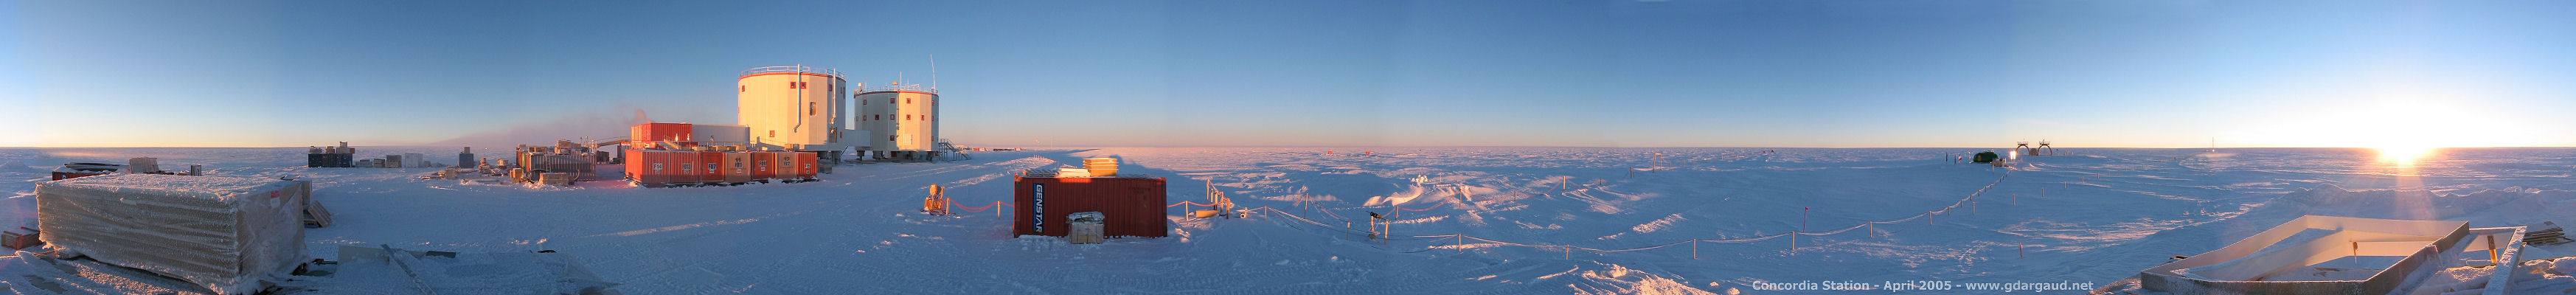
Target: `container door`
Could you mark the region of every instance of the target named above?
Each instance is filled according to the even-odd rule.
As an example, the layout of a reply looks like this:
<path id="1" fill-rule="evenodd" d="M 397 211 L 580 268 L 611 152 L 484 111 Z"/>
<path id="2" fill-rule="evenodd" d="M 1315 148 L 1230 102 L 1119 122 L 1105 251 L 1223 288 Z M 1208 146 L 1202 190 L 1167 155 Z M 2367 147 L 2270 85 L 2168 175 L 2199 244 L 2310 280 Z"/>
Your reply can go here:
<path id="1" fill-rule="evenodd" d="M 736 183 L 749 182 L 752 178 L 749 164 L 750 158 L 749 153 L 737 152 L 724 154 L 726 163 L 725 170 L 726 181 L 730 183 Z"/>
<path id="2" fill-rule="evenodd" d="M 798 177 L 804 179 L 811 179 L 816 177 L 818 173 L 817 163 L 818 163 L 819 154 L 813 153 L 797 153 L 798 162 L 799 167 L 797 171 Z"/>
<path id="3" fill-rule="evenodd" d="M 700 157 L 696 156 L 695 152 L 681 151 L 671 152 L 673 160 L 679 163 L 679 168 L 673 172 L 670 182 L 677 183 L 691 183 L 698 182 L 700 173 L 696 172 L 702 170 L 701 165 Z"/>
<path id="4" fill-rule="evenodd" d="M 774 153 L 768 152 L 754 152 L 752 156 L 754 171 L 752 177 L 759 179 L 766 179 L 775 178 L 772 167 L 772 163 L 775 159 Z"/>
<path id="5" fill-rule="evenodd" d="M 670 173 L 677 168 L 674 163 L 669 162 L 668 152 L 658 151 L 644 153 L 648 163 L 643 172 L 636 180 L 648 186 L 660 186 L 665 183 L 668 183 Z"/>
<path id="6" fill-rule="evenodd" d="M 698 180 L 702 182 L 724 182 L 724 176 L 721 167 L 724 161 L 723 153 L 719 152 L 696 152 L 692 155 L 700 158 L 703 165 L 696 174 L 701 176 Z"/>

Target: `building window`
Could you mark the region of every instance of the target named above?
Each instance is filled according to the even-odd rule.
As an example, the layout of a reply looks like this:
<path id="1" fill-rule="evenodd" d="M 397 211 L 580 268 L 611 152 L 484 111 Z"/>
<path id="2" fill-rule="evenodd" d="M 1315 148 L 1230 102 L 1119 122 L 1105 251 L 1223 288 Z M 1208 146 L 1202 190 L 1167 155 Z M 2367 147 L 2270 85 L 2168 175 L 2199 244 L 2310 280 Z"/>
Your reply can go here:
<path id="1" fill-rule="evenodd" d="M 738 85 L 739 89 L 738 92 L 747 92 L 747 85 Z"/>
<path id="2" fill-rule="evenodd" d="M 816 103 L 814 102 L 809 102 L 809 116 L 817 114 L 816 113 Z"/>
<path id="3" fill-rule="evenodd" d="M 896 100 L 896 98 L 889 98 L 889 104 L 893 104 L 897 103 Z"/>
<path id="4" fill-rule="evenodd" d="M 770 130 L 769 132 L 768 130 L 769 137 L 773 137 L 772 138 L 776 137 L 776 135 L 775 130 Z"/>
<path id="5" fill-rule="evenodd" d="M 906 98 L 905 100 L 904 98 L 904 103 L 908 104 L 912 103 L 912 100 L 910 98 Z"/>
<path id="6" fill-rule="evenodd" d="M 904 120 L 910 120 L 912 119 L 912 115 L 905 115 Z"/>
<path id="7" fill-rule="evenodd" d="M 896 136 L 892 135 L 889 135 L 889 141 L 894 141 L 896 140 Z"/>

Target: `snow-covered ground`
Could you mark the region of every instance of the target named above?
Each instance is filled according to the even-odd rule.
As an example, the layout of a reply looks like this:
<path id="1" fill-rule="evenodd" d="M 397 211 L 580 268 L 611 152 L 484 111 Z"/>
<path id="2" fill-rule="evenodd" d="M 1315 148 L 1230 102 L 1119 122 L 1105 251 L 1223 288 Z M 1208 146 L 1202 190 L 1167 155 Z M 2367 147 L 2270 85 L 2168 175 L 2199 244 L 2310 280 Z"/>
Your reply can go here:
<path id="1" fill-rule="evenodd" d="M 334 227 L 307 230 L 311 256 L 329 259 L 340 245 L 466 252 L 556 250 L 573 255 L 627 294 L 1050 293 L 1769 293 L 1766 282 L 1949 282 L 1955 294 L 1971 283 L 2077 283 L 2089 289 L 2168 261 L 2170 256 L 2199 254 L 2305 214 L 2470 221 L 2473 227 L 2512 226 L 2576 218 L 2576 149 L 2455 149 L 2407 168 L 2375 161 L 2371 151 L 2338 149 L 2072 149 L 2059 156 L 2030 157 L 2013 169 L 1946 161 L 1971 149 L 1755 149 L 1452 148 L 1118 148 L 978 153 L 966 162 L 846 165 L 820 182 L 713 188 L 636 189 L 619 182 L 588 182 L 572 189 L 414 179 L 437 169 L 304 168 L 302 148 L 0 149 L 0 183 L 0 190 L 28 195 L 45 170 L 66 162 L 120 162 L 130 156 L 157 156 L 165 169 L 206 164 L 210 175 L 273 177 L 295 175 L 317 180 L 317 198 L 338 215 Z M 1115 239 L 1100 245 L 1069 245 L 1056 238 L 1015 238 L 992 211 L 930 217 L 916 212 L 927 185 L 949 185 L 948 195 L 967 208 L 1010 199 L 1010 171 L 1080 163 L 1083 157 L 1122 157 L 1122 172 L 1170 177 L 1171 202 L 1205 200 L 1201 188 L 1212 183 L 1244 206 L 1279 211 L 1237 219 L 1187 219 L 1174 207 L 1172 237 Z M 1340 226 L 1364 227 L 1368 213 L 1393 213 L 1395 240 L 1370 240 Z M 453 154 L 454 148 L 369 147 L 360 157 L 394 153 Z M 1730 243 L 1797 231 L 1828 232 L 1858 226 L 1858 230 Z M 0 204 L 0 213 L 26 214 L 24 197 Z M 2525 258 L 2573 256 L 2539 248 Z"/>

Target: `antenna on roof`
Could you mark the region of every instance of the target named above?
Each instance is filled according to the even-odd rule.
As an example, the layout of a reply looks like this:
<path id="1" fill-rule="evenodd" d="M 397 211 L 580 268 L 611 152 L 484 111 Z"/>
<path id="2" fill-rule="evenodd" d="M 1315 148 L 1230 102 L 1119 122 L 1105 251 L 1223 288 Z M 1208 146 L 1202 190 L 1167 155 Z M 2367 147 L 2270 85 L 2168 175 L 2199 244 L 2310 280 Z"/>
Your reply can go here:
<path id="1" fill-rule="evenodd" d="M 929 55 L 930 62 L 932 69 L 932 84 L 931 88 L 936 90 L 936 71 L 935 54 Z"/>

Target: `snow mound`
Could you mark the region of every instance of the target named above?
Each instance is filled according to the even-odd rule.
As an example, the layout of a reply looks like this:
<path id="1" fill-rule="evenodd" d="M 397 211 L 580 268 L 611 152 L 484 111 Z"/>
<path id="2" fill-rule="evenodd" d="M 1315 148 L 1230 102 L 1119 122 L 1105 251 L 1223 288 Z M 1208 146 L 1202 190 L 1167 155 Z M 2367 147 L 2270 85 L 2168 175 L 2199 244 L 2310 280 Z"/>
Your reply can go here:
<path id="1" fill-rule="evenodd" d="M 0 172 L 33 172 L 38 170 L 28 166 L 24 162 L 16 160 L 10 160 L 5 162 L 0 162 Z"/>

